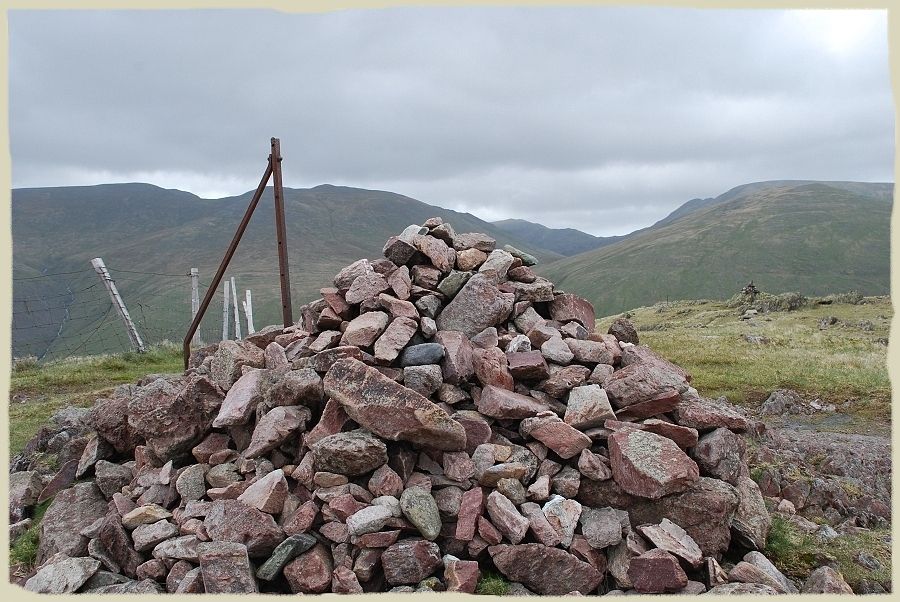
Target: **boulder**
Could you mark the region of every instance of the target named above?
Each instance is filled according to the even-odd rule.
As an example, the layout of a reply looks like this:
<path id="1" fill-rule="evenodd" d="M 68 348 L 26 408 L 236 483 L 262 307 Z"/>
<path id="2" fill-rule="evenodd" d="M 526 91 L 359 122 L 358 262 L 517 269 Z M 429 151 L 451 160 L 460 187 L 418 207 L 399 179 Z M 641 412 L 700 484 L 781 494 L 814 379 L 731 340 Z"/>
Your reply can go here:
<path id="1" fill-rule="evenodd" d="M 364 313 L 350 321 L 340 340 L 340 345 L 352 345 L 360 347 L 368 347 L 374 344 L 387 327 L 390 319 L 387 313 L 379 311 L 373 311 Z"/>
<path id="2" fill-rule="evenodd" d="M 93 558 L 71 557 L 63 553 L 59 553 L 49 560 L 30 578 L 25 582 L 25 590 L 41 594 L 63 594 L 74 593 L 98 571 L 101 563 Z"/>
<path id="3" fill-rule="evenodd" d="M 637 528 L 645 538 L 658 548 L 666 551 L 682 559 L 696 569 L 702 564 L 703 554 L 699 547 L 686 531 L 665 517 L 658 525 L 642 525 Z"/>
<path id="4" fill-rule="evenodd" d="M 549 310 L 552 319 L 562 323 L 573 321 L 577 322 L 587 329 L 589 333 L 594 331 L 595 323 L 595 316 L 594 309 L 591 303 L 584 299 L 573 294 L 562 294 L 555 297 L 549 304 Z"/>
<path id="5" fill-rule="evenodd" d="M 257 423 L 248 446 L 243 453 L 244 458 L 257 458 L 273 450 L 285 442 L 293 435 L 304 430 L 312 415 L 308 408 L 301 406 L 278 406 L 266 413 Z"/>
<path id="6" fill-rule="evenodd" d="M 399 384 L 357 360 L 349 358 L 337 361 L 328 372 L 324 380 L 326 393 L 341 403 L 348 416 L 365 428 L 381 437 L 395 441 L 403 440 L 449 451 L 464 449 L 466 445 L 466 432 L 460 424 L 452 420 L 447 413 L 421 395 Z"/>
<path id="7" fill-rule="evenodd" d="M 385 578 L 390 585 L 416 584 L 434 573 L 441 565 L 440 549 L 436 543 L 420 539 L 408 539 L 397 542 L 386 549 L 382 555 L 382 562 Z"/>
<path id="8" fill-rule="evenodd" d="M 486 328 L 500 324 L 508 318 L 514 304 L 515 294 L 501 292 L 488 276 L 481 274 L 474 274 L 438 316 L 436 320 L 439 330 L 459 331 L 471 338 Z"/>
<path id="9" fill-rule="evenodd" d="M 572 388 L 569 395 L 564 418 L 566 423 L 579 430 L 585 430 L 593 427 L 602 426 L 606 420 L 616 418 L 605 391 L 598 384 L 590 384 Z"/>
<path id="10" fill-rule="evenodd" d="M 71 557 L 87 556 L 88 539 L 79 533 L 107 513 L 107 501 L 94 483 L 87 482 L 77 484 L 58 493 L 48 508 L 41 522 L 37 562 L 41 564 L 55 554 L 61 553 Z"/>
<path id="11" fill-rule="evenodd" d="M 742 440 L 729 429 L 721 427 L 701 436 L 694 450 L 693 455 L 703 475 L 723 480 L 735 485 L 741 474 L 743 445 Z"/>
<path id="12" fill-rule="evenodd" d="M 530 417 L 548 409 L 546 405 L 532 397 L 513 392 L 496 386 L 488 385 L 483 388 L 481 395 L 476 404 L 479 412 L 483 415 L 495 418 L 508 419 L 518 419 Z"/>
<path id="13" fill-rule="evenodd" d="M 296 593 L 310 594 L 327 592 L 331 585 L 333 566 L 333 558 L 327 547 L 322 544 L 318 544 L 301 554 L 284 566 L 283 572 L 292 592 Z"/>
<path id="14" fill-rule="evenodd" d="M 753 550 L 764 550 L 771 523 L 771 518 L 765 504 L 763 496 L 757 483 L 747 476 L 738 477 L 736 485 L 739 498 L 739 503 L 731 524 L 732 535 L 735 540 L 746 548 Z"/>
<path id="15" fill-rule="evenodd" d="M 675 557 L 663 549 L 655 549 L 644 553 L 632 559 L 628 569 L 628 575 L 636 591 L 640 593 L 656 594 L 676 592 L 686 587 L 688 583 L 687 576 Z"/>
<path id="16" fill-rule="evenodd" d="M 543 412 L 537 416 L 523 419 L 520 426 L 520 432 L 525 436 L 531 437 L 541 442 L 562 458 L 567 459 L 580 454 L 582 450 L 589 448 L 592 442 L 588 436 L 570 425 L 551 412 Z"/>
<path id="17" fill-rule="evenodd" d="M 251 593 L 258 593 L 258 588 L 250 562 L 246 546 L 242 544 L 230 542 L 208 542 L 200 544 L 198 556 L 201 575 L 206 593 L 224 593 L 228 594 Z"/>
<path id="18" fill-rule="evenodd" d="M 317 441 L 311 448 L 315 461 L 316 469 L 351 476 L 357 476 L 370 472 L 387 463 L 387 448 L 385 444 L 371 433 L 363 429 L 358 429 L 353 431 L 336 433 L 325 437 Z"/>
<path id="19" fill-rule="evenodd" d="M 842 575 L 830 566 L 823 566 L 812 571 L 806 579 L 801 590 L 802 594 L 846 594 L 851 595 L 854 593 L 851 587 L 847 584 Z"/>
<path id="20" fill-rule="evenodd" d="M 250 557 L 262 557 L 270 555 L 277 545 L 285 539 L 285 534 L 271 516 L 238 500 L 226 499 L 213 501 L 203 523 L 207 533 L 212 541 L 220 541 L 240 543 L 246 546 Z"/>
<path id="21" fill-rule="evenodd" d="M 682 492 L 690 488 L 699 478 L 699 471 L 696 464 L 671 440 L 649 432 L 638 430 L 624 430 L 613 433 L 608 439 L 611 465 L 614 480 L 629 494 L 652 499 L 657 499 L 670 494 Z"/>
<path id="22" fill-rule="evenodd" d="M 584 594 L 594 593 L 603 578 L 600 572 L 588 563 L 561 549 L 532 543 L 515 545 L 498 545 L 489 547 L 488 551 L 495 566 L 508 579 L 517 582 L 542 595 L 562 595 L 574 591 Z"/>

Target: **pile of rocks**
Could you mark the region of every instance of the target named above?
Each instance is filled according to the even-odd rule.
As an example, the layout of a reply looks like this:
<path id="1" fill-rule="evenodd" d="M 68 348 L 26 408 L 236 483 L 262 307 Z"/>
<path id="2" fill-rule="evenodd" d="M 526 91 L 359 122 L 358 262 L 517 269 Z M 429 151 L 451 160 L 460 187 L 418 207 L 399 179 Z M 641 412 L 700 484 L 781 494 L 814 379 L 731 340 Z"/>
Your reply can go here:
<path id="1" fill-rule="evenodd" d="M 184 375 L 147 379 L 98 402 L 80 422 L 90 430 L 56 442 L 68 460 L 52 480 L 27 469 L 14 476 L 13 513 L 24 521 L 32 504 L 56 494 L 41 524 L 38 568 L 24 586 L 36 592 L 291 592 L 298 593 L 445 590 L 473 593 L 483 570 L 497 571 L 516 584 L 516 591 L 553 595 L 571 593 L 792 593 L 799 590 L 761 554 L 771 522 L 761 492 L 748 474 L 742 433 L 757 425 L 727 403 L 701 399 L 685 371 L 642 346 L 628 320 L 618 320 L 606 334 L 595 332 L 594 308 L 584 299 L 560 291 L 532 270 L 533 258 L 481 234 L 459 234 L 437 218 L 390 238 L 380 260 L 361 260 L 341 270 L 319 300 L 302 307 L 300 322 L 288 328 L 269 327 L 240 341 L 226 341 L 196 351 Z M 840 575 L 824 567 L 803 591 L 847 591 Z M 44 432 L 35 449 L 60 435 Z"/>

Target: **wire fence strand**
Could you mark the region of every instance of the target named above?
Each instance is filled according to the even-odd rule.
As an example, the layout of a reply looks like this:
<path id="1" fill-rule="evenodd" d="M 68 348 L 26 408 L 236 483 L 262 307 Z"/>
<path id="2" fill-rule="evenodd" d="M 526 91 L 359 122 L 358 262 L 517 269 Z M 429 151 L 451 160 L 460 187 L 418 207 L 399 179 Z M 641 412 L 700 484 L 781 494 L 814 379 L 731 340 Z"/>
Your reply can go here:
<path id="1" fill-rule="evenodd" d="M 57 360 L 79 355 L 115 354 L 130 350 L 132 345 L 126 329 L 106 288 L 92 268 L 82 270 L 60 271 L 33 276 L 14 277 L 11 329 L 14 359 L 30 357 L 40 362 Z M 137 330 L 146 345 L 181 342 L 192 320 L 190 268 L 180 273 L 107 266 L 111 278 L 116 284 Z M 200 342 L 205 345 L 222 339 L 222 296 L 220 291 L 217 303 L 211 306 L 201 322 L 198 332 Z M 233 337 L 234 306 L 229 309 L 229 333 Z M 198 294 L 202 300 L 210 285 L 200 281 Z M 246 314 L 241 310 L 242 330 L 246 333 Z M 239 305 L 244 296 L 238 292 Z M 244 275 L 236 274 L 238 281 Z"/>

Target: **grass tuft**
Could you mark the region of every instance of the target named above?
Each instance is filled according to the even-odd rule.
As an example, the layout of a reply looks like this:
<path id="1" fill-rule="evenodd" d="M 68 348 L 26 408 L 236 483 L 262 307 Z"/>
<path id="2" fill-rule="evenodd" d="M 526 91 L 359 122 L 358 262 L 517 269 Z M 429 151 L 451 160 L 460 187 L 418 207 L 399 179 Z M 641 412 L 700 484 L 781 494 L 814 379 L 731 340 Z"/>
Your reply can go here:
<path id="1" fill-rule="evenodd" d="M 785 575 L 802 580 L 814 569 L 828 561 L 839 571 L 850 586 L 855 590 L 863 580 L 874 581 L 886 586 L 891 578 L 891 561 L 890 530 L 876 529 L 853 534 L 843 535 L 829 541 L 824 541 L 816 537 L 802 532 L 781 516 L 774 514 L 766 545 L 765 554 Z M 860 552 L 865 552 L 873 556 L 881 565 L 878 569 L 872 570 L 862 566 L 855 559 Z"/>
<path id="2" fill-rule="evenodd" d="M 481 595 L 494 595 L 499 596 L 506 595 L 509 589 L 509 582 L 498 573 L 491 571 L 484 571 L 477 585 L 475 593 Z"/>
<path id="3" fill-rule="evenodd" d="M 39 545 L 40 523 L 44 515 L 52 500 L 52 498 L 38 505 L 34 509 L 32 519 L 32 524 L 27 531 L 10 544 L 10 564 L 22 564 L 29 568 L 33 566 L 36 560 Z"/>

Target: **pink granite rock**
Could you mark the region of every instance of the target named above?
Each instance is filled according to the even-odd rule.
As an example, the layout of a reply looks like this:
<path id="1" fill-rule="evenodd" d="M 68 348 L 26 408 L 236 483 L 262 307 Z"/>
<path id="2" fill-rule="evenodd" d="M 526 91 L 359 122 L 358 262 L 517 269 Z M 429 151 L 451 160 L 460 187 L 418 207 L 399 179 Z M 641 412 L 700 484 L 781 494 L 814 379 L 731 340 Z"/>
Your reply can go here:
<path id="1" fill-rule="evenodd" d="M 476 404 L 480 413 L 494 418 L 511 419 L 518 419 L 536 416 L 539 412 L 546 411 L 548 407 L 534 398 L 494 386 L 488 385 L 483 388 L 481 395 Z"/>
<path id="2" fill-rule="evenodd" d="M 547 363 L 542 353 L 538 350 L 532 350 L 507 354 L 508 363 L 510 372 L 515 379 L 520 380 L 541 380 L 547 378 L 549 375 Z"/>
<path id="3" fill-rule="evenodd" d="M 311 413 L 308 408 L 301 406 L 280 406 L 272 409 L 259 420 L 255 428 L 249 445 L 242 455 L 246 458 L 256 458 L 268 453 L 286 441 L 294 434 L 305 429 L 307 423 L 311 417 Z"/>
<path id="4" fill-rule="evenodd" d="M 451 384 L 460 384 L 469 380 L 474 373 L 473 347 L 468 338 L 462 332 L 441 330 L 435 334 L 434 341 L 444 346 L 445 354 L 441 364 L 444 381 Z"/>
<path id="5" fill-rule="evenodd" d="M 388 496 L 399 497 L 403 490 L 403 481 L 397 473 L 386 464 L 384 464 L 374 471 L 368 482 L 367 486 L 370 492 L 376 496 Z"/>
<path id="6" fill-rule="evenodd" d="M 484 490 L 480 487 L 474 487 L 464 493 L 461 501 L 457 519 L 455 537 L 460 540 L 469 541 L 474 537 L 478 518 L 484 510 L 485 499 Z"/>
<path id="7" fill-rule="evenodd" d="M 323 544 L 318 544 L 289 563 L 284 567 L 283 572 L 292 592 L 308 594 L 328 592 L 331 585 L 333 566 L 333 561 L 330 551 Z"/>
<path id="8" fill-rule="evenodd" d="M 345 296 L 347 303 L 354 305 L 377 298 L 378 295 L 390 288 L 383 275 L 373 272 L 357 277 L 350 286 Z"/>
<path id="9" fill-rule="evenodd" d="M 413 237 L 413 244 L 417 250 L 421 252 L 430 259 L 433 265 L 442 272 L 446 273 L 450 272 L 456 262 L 456 252 L 452 247 L 448 247 L 444 241 L 429 235 L 417 235 Z"/>
<path id="10" fill-rule="evenodd" d="M 364 313 L 350 321 L 340 340 L 340 345 L 352 345 L 360 347 L 367 347 L 373 344 L 386 329 L 390 319 L 387 313 L 379 311 L 373 311 Z"/>
<path id="11" fill-rule="evenodd" d="M 492 522 L 503 535 L 511 542 L 515 544 L 520 543 L 529 529 L 529 520 L 520 514 L 513 503 L 505 496 L 497 491 L 493 491 L 488 497 L 486 507 Z"/>
<path id="12" fill-rule="evenodd" d="M 501 292 L 488 276 L 481 274 L 475 274 L 467 282 L 448 305 L 441 312 L 436 319 L 439 330 L 462 331 L 467 337 L 473 337 L 486 328 L 500 324 L 510 316 L 514 302 L 514 294 Z"/>
<path id="13" fill-rule="evenodd" d="M 509 370 L 507 356 L 501 349 L 495 347 L 486 349 L 475 348 L 472 355 L 475 374 L 484 387 L 493 386 L 512 391 L 514 387 L 514 380 Z"/>
<path id="14" fill-rule="evenodd" d="M 282 470 L 276 469 L 261 478 L 248 487 L 237 499 L 237 500 L 268 514 L 277 514 L 281 512 L 288 493 L 288 485 Z"/>
<path id="15" fill-rule="evenodd" d="M 601 573 L 588 563 L 561 549 L 548 547 L 540 544 L 521 544 L 517 545 L 499 545 L 490 547 L 488 551 L 497 569 L 510 580 L 521 583 L 530 589 L 542 595 L 562 595 L 575 590 L 585 594 L 594 593 L 602 579 Z"/>
<path id="16" fill-rule="evenodd" d="M 199 564 L 205 592 L 209 594 L 217 594 L 258 593 L 258 587 L 248 555 L 246 546 L 238 543 L 228 542 L 208 542 L 199 544 L 198 551 Z"/>
<path id="17" fill-rule="evenodd" d="M 626 492 L 637 496 L 654 499 L 689 489 L 699 478 L 699 470 L 696 464 L 671 440 L 652 433 L 639 430 L 624 430 L 613 433 L 608 439 L 611 467 L 614 479 Z"/>
<path id="18" fill-rule="evenodd" d="M 658 548 L 662 549 L 684 560 L 692 566 L 696 568 L 702 564 L 703 554 L 696 542 L 680 526 L 665 518 L 657 525 L 642 525 L 637 528 L 645 538 Z"/>
<path id="19" fill-rule="evenodd" d="M 604 387 L 611 401 L 617 408 L 621 408 L 686 391 L 689 385 L 682 375 L 674 371 L 668 370 L 656 363 L 636 363 L 624 367 L 616 371 L 604 383 Z"/>
<path id="20" fill-rule="evenodd" d="M 444 577 L 448 592 L 458 592 L 474 594 L 480 577 L 480 572 L 478 562 L 471 560 L 454 560 L 445 563 Z"/>
<path id="21" fill-rule="evenodd" d="M 441 564 L 440 548 L 435 543 L 421 539 L 411 539 L 397 542 L 385 550 L 382 556 L 382 561 L 385 579 L 392 585 L 416 584 L 435 572 Z"/>
<path id="22" fill-rule="evenodd" d="M 409 441 L 449 451 L 464 449 L 466 445 L 466 434 L 463 426 L 452 420 L 449 415 L 427 399 L 390 379 L 359 361 L 349 358 L 337 361 L 328 372 L 324 380 L 326 393 L 341 403 L 348 416 L 372 432 L 387 439 Z"/>
<path id="23" fill-rule="evenodd" d="M 652 593 L 652 594 L 677 592 L 687 586 L 688 581 L 687 576 L 674 556 L 662 549 L 654 549 L 632 559 L 628 571 L 628 575 L 635 589 L 640 593 Z"/>
<path id="24" fill-rule="evenodd" d="M 591 303 L 584 299 L 573 294 L 562 294 L 555 297 L 553 301 L 549 303 L 549 308 L 552 319 L 562 323 L 572 321 L 576 321 L 586 328 L 589 332 L 593 332 L 595 324 L 595 316 L 594 309 Z"/>
<path id="25" fill-rule="evenodd" d="M 409 269 L 405 266 L 401 266 L 387 277 L 387 282 L 398 299 L 404 300 L 408 300 L 410 296 L 412 285 Z"/>
<path id="26" fill-rule="evenodd" d="M 612 409 L 605 391 L 599 385 L 591 384 L 575 387 L 570 392 L 564 418 L 565 422 L 577 429 L 583 430 L 602 425 L 606 419 L 615 419 L 615 414 Z"/>
<path id="27" fill-rule="evenodd" d="M 529 436 L 539 441 L 565 459 L 578 455 L 581 451 L 590 447 L 592 442 L 588 436 L 574 428 L 551 412 L 546 412 L 534 417 L 523 419 L 520 425 L 520 432 L 525 436 Z"/>

